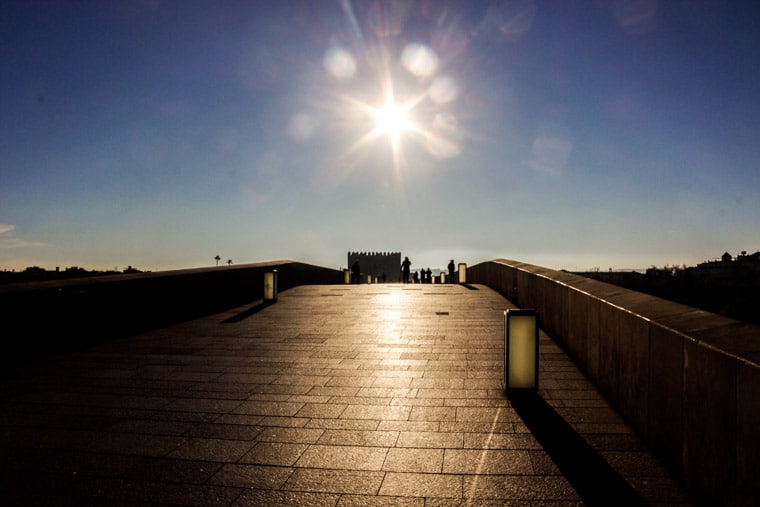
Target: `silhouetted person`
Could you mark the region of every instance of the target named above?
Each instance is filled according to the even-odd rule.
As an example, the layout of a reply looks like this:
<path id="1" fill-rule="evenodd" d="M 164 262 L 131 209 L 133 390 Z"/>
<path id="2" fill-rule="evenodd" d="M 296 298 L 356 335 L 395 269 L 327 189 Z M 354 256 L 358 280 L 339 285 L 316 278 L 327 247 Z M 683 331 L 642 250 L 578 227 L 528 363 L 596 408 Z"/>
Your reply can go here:
<path id="1" fill-rule="evenodd" d="M 403 262 L 402 263 L 401 268 L 403 275 L 403 279 L 404 283 L 409 283 L 410 269 L 411 263 L 408 257 L 405 257 Z"/>
<path id="2" fill-rule="evenodd" d="M 352 283 L 355 284 L 359 284 L 360 282 L 360 266 L 358 260 L 355 260 L 351 268 Z"/>
<path id="3" fill-rule="evenodd" d="M 449 283 L 454 283 L 454 278 L 455 266 L 453 258 L 449 263 L 448 265 L 449 279 Z"/>
<path id="4" fill-rule="evenodd" d="M 413 281 L 415 284 L 419 282 L 419 278 L 418 273 L 416 270 L 413 275 Z"/>
<path id="5" fill-rule="evenodd" d="M 432 272 L 430 268 L 427 268 L 426 275 L 426 283 L 432 283 Z"/>

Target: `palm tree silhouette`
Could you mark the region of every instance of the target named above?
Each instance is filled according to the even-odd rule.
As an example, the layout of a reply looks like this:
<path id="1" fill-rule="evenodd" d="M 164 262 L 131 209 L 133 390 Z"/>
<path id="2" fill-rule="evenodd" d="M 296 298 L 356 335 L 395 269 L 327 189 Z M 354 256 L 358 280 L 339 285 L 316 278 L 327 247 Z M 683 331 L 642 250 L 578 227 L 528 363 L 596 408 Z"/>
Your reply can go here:
<path id="1" fill-rule="evenodd" d="M 221 258 L 219 255 L 216 255 L 214 258 L 216 262 L 216 266 L 218 267 L 218 264 Z"/>
<path id="2" fill-rule="evenodd" d="M 227 262 L 228 266 L 232 264 L 232 260 L 230 259 L 228 259 Z"/>

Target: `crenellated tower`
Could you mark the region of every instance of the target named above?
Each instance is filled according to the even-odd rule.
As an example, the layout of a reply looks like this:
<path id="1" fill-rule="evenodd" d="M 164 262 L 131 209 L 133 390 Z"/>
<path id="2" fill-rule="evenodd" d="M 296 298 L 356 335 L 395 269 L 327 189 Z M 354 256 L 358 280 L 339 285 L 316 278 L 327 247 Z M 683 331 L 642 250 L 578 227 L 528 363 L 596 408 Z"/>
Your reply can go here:
<path id="1" fill-rule="evenodd" d="M 367 275 L 372 275 L 373 280 L 377 279 L 381 282 L 401 282 L 401 252 L 353 252 L 349 251 L 347 255 L 348 269 L 353 265 L 354 261 L 358 260 L 364 282 L 366 282 Z"/>

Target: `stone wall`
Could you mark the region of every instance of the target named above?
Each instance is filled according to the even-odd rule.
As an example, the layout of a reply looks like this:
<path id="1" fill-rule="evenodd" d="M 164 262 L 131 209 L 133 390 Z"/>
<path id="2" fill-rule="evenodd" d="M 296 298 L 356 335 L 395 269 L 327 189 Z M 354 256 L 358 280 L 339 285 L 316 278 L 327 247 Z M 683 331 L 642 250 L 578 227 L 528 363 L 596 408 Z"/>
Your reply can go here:
<path id="1" fill-rule="evenodd" d="M 367 276 L 371 276 L 373 281 L 386 282 L 401 282 L 401 276 L 400 268 L 401 264 L 401 252 L 347 252 L 348 270 L 353 265 L 354 261 L 358 261 L 362 276 L 362 283 L 366 283 Z"/>
<path id="2" fill-rule="evenodd" d="M 58 281 L 0 285 L 0 320 L 3 324 L 3 345 L 5 349 L 0 360 L 0 367 L 8 366 L 31 359 L 37 359 L 142 331 L 222 311 L 262 299 L 264 271 L 278 270 L 279 292 L 298 285 L 343 283 L 343 271 L 289 261 L 276 261 L 264 263 L 158 272 L 115 275 Z"/>
<path id="3" fill-rule="evenodd" d="M 671 470 L 682 479 L 695 496 L 710 505 L 743 506 L 760 505 L 760 369 L 760 328 L 696 309 L 572 274 L 508 260 L 496 260 L 468 267 L 468 282 L 489 285 L 521 308 L 536 308 L 540 313 L 541 327 L 557 341 L 624 416 Z"/>

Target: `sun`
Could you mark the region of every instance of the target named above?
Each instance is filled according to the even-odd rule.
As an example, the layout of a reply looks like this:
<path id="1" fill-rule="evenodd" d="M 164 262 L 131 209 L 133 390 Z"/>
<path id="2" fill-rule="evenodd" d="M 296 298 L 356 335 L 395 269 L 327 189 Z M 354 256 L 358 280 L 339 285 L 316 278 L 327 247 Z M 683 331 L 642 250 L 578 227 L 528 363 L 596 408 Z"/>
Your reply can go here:
<path id="1" fill-rule="evenodd" d="M 371 112 L 375 119 L 377 132 L 387 134 L 393 141 L 397 141 L 403 132 L 413 129 L 413 125 L 409 117 L 408 113 L 410 109 L 409 105 L 398 104 L 390 97 L 386 99 L 383 106 Z"/>
<path id="2" fill-rule="evenodd" d="M 373 154 L 373 164 L 377 164 L 377 156 L 388 156 L 383 150 L 389 148 L 392 166 L 397 173 L 417 165 L 419 148 L 438 159 L 454 158 L 462 152 L 462 140 L 466 134 L 459 124 L 455 112 L 459 106 L 455 102 L 459 95 L 457 83 L 453 76 L 439 73 L 439 59 L 434 50 L 423 44 L 413 43 L 406 45 L 401 53 L 398 67 L 391 49 L 379 42 L 366 47 L 355 56 L 351 50 L 337 45 L 329 48 L 324 57 L 323 63 L 331 79 L 326 90 L 329 100 L 318 104 L 318 108 L 326 108 L 335 116 L 337 129 L 345 135 L 348 146 L 339 156 L 349 170 L 363 163 L 367 154 Z M 363 55 L 366 60 L 360 66 L 359 55 Z M 350 10 L 350 2 L 343 2 L 344 7 Z M 349 12 L 349 17 L 355 25 L 353 14 Z"/>

